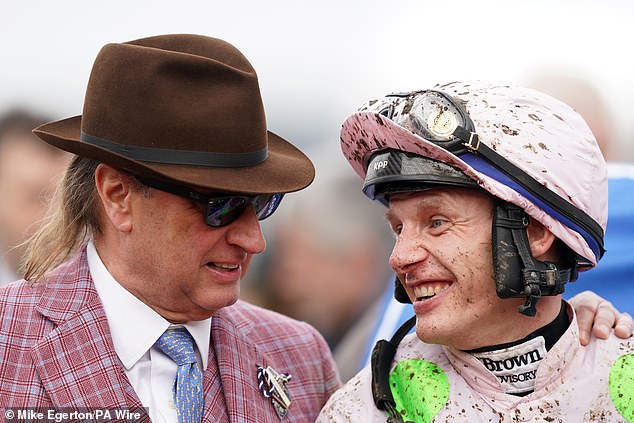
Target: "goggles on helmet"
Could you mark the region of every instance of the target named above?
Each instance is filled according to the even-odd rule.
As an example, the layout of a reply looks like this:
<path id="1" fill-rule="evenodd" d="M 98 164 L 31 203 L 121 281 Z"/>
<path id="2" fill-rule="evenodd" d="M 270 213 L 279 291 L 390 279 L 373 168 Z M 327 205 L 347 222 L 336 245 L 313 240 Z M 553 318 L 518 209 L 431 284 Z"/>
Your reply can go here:
<path id="1" fill-rule="evenodd" d="M 521 169 L 480 141 L 473 122 L 461 103 L 443 92 L 432 90 L 425 90 L 406 93 L 391 94 L 378 101 L 371 102 L 359 111 L 380 114 L 428 141 L 433 143 L 457 156 L 475 169 L 511 187 L 554 217 L 583 236 L 599 259 L 604 253 L 603 237 L 604 232 L 600 225 L 586 213 L 547 188 Z M 369 168 L 363 190 L 367 193 L 373 191 L 367 178 L 373 174 Z"/>
<path id="2" fill-rule="evenodd" d="M 473 141 L 472 136 L 476 136 L 474 125 L 464 108 L 459 106 L 450 96 L 439 91 L 428 90 L 406 93 L 390 94 L 362 111 L 371 111 L 382 115 L 392 120 L 399 125 L 454 154 L 460 154 L 465 152 L 467 147 Z"/>

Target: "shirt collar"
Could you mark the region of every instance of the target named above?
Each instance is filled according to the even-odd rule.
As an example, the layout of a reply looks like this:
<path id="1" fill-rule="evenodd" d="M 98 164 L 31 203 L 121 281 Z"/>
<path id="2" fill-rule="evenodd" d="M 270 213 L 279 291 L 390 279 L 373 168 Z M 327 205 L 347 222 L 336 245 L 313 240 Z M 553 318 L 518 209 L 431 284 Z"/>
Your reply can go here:
<path id="1" fill-rule="evenodd" d="M 166 329 L 170 328 L 170 323 L 127 290 L 114 279 L 100 258 L 92 240 L 87 244 L 87 259 L 90 272 L 105 311 L 115 350 L 127 370 L 131 368 L 154 344 Z M 178 326 L 184 326 L 192 336 L 200 353 L 203 370 L 207 369 L 211 327 L 211 318 L 200 321 L 190 321 Z"/>

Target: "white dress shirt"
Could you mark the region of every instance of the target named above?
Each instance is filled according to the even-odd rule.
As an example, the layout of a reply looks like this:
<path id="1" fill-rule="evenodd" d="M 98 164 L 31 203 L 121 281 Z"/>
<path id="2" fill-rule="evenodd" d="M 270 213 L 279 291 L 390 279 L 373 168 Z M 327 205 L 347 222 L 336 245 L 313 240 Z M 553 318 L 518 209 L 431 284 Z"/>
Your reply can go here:
<path id="1" fill-rule="evenodd" d="M 87 258 L 90 272 L 104 308 L 116 353 L 125 367 L 125 372 L 144 407 L 149 408 L 149 415 L 153 422 L 177 423 L 177 415 L 173 400 L 173 386 L 178 365 L 153 345 L 168 327 L 184 326 L 189 331 L 195 341 L 197 360 L 203 372 L 207 367 L 211 326 L 211 318 L 201 321 L 193 321 L 178 325 L 173 325 L 128 291 L 114 279 L 101 260 L 91 240 L 87 247 Z"/>

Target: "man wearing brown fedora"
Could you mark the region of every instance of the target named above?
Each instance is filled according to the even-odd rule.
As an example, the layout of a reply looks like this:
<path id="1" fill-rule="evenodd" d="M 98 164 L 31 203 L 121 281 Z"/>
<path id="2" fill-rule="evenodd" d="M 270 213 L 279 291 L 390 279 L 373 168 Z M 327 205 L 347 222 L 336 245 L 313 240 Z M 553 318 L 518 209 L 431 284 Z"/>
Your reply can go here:
<path id="1" fill-rule="evenodd" d="M 105 46 L 96 58 L 87 89 L 83 115 L 42 125 L 33 132 L 48 143 L 76 154 L 57 192 L 50 219 L 32 239 L 24 280 L 11 284 L 0 292 L 0 406 L 11 411 L 26 407 L 82 412 L 129 410 L 133 421 L 190 422 L 234 422 L 313 421 L 328 398 L 340 385 L 332 357 L 322 337 L 310 326 L 239 301 L 239 283 L 253 255 L 264 251 L 265 243 L 258 221 L 272 215 L 285 193 L 300 190 L 312 182 L 315 168 L 305 155 L 282 138 L 268 131 L 257 78 L 249 62 L 235 47 L 219 39 L 192 35 L 167 35 Z"/>

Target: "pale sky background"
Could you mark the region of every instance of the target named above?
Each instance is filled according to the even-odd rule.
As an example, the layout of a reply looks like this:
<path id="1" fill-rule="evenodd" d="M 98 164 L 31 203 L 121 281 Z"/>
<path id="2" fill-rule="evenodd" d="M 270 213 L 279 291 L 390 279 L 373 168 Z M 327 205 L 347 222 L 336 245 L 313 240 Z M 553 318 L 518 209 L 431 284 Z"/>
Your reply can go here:
<path id="1" fill-rule="evenodd" d="M 634 61 L 630 58 L 634 33 L 634 4 L 631 0 L 575 1 L 539 0 L 343 1 L 214 1 L 54 0 L 1 1 L 0 6 L 0 113 L 15 104 L 50 114 L 55 119 L 80 114 L 89 73 L 96 54 L 104 44 L 166 33 L 197 33 L 221 38 L 234 44 L 247 56 L 258 72 L 270 129 L 310 151 L 337 146 L 340 122 L 366 100 L 391 92 L 426 88 L 440 82 L 463 79 L 492 79 L 523 83 L 535 73 L 555 69 L 591 80 L 604 95 L 619 143 L 616 156 L 620 160 L 634 160 L 634 125 L 632 100 L 634 96 Z"/>

